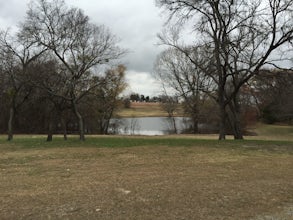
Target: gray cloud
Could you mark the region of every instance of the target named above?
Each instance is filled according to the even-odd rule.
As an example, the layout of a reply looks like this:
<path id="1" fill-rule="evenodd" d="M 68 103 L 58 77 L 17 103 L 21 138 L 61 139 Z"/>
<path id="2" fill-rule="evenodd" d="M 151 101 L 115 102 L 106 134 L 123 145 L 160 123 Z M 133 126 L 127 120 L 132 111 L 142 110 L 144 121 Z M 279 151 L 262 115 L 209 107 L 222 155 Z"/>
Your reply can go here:
<path id="1" fill-rule="evenodd" d="M 131 87 L 125 92 L 126 94 L 129 93 L 133 92 L 146 95 L 147 96 L 158 96 L 162 91 L 160 84 L 147 72 L 143 72 L 127 71 L 126 78 L 126 79 Z"/>
<path id="2" fill-rule="evenodd" d="M 1 29 L 3 29 L 12 28 L 17 26 L 19 22 L 21 22 L 25 14 L 26 10 L 26 6 L 29 1 L 27 0 L 22 1 L 16 0 L 10 0 L 8 1 L 4 0 L 0 0 L 0 19 Z"/>
<path id="3" fill-rule="evenodd" d="M 121 39 L 120 45 L 130 51 L 124 59 L 129 69 L 140 72 L 148 72 L 152 71 L 154 59 L 161 49 L 155 45 L 157 42 L 156 34 L 161 30 L 163 22 L 159 15 L 159 9 L 155 7 L 154 1 L 150 0 L 129 0 L 125 1 L 119 0 L 110 0 L 100 1 L 97 5 L 94 0 L 80 1 L 75 0 L 73 1 L 67 0 L 67 2 L 75 5 L 81 8 L 89 15 L 93 22 L 104 24 L 109 27 L 114 34 Z"/>
<path id="4" fill-rule="evenodd" d="M 109 27 L 110 31 L 120 39 L 119 45 L 123 48 L 127 49 L 129 52 L 121 61 L 126 64 L 128 69 L 131 73 L 128 79 L 134 86 L 136 78 L 137 80 L 140 73 L 144 77 L 152 72 L 153 64 L 157 55 L 162 49 L 155 44 L 158 42 L 156 35 L 161 31 L 163 22 L 159 15 L 160 11 L 155 6 L 154 0 L 87 0 L 65 0 L 68 5 L 75 6 L 82 9 L 90 18 L 93 23 L 102 24 Z M 2 29 L 8 27 L 17 25 L 24 18 L 27 7 L 26 7 L 30 0 L 0 0 L 0 24 Z M 132 76 L 133 80 L 129 80 Z M 147 80 L 151 82 L 150 78 Z"/>

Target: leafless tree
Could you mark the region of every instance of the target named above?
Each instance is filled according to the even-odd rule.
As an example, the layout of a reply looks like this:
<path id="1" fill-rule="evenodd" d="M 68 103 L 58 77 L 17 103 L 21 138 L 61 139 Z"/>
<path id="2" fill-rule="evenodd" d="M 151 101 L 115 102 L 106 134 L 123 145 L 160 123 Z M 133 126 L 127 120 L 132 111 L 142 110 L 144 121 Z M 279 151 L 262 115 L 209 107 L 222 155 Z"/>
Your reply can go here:
<path id="1" fill-rule="evenodd" d="M 155 76 L 161 83 L 164 88 L 172 88 L 176 95 L 182 99 L 183 99 L 186 113 L 190 116 L 192 121 L 193 133 L 199 133 L 198 127 L 199 119 L 201 114 L 200 107 L 203 103 L 207 94 L 213 95 L 213 91 L 212 80 L 208 77 L 198 68 L 196 67 L 182 51 L 176 48 L 171 48 L 164 51 L 158 56 L 157 61 L 155 65 Z M 192 59 L 199 61 L 199 51 L 191 56 L 198 56 L 198 58 L 194 58 Z M 203 59 L 202 62 L 206 62 Z"/>
<path id="2" fill-rule="evenodd" d="M 26 38 L 25 33 L 20 30 L 14 35 L 10 35 L 8 31 L 2 31 L 0 34 L 0 60 L 4 75 L 5 75 L 7 90 L 7 94 L 10 100 L 9 112 L 8 127 L 8 139 L 10 142 L 13 138 L 13 126 L 14 118 L 16 111 L 20 108 L 23 103 L 28 97 L 32 89 L 29 89 L 26 83 L 28 75 L 29 75 L 28 71 L 30 64 L 36 61 L 46 50 L 46 48 L 38 46 L 36 42 L 30 41 Z"/>
<path id="3" fill-rule="evenodd" d="M 251 99 L 254 101 L 259 113 L 259 116 L 267 123 L 281 122 L 285 122 L 292 123 L 293 115 L 293 102 L 290 100 L 293 100 L 293 70 L 262 70 L 257 76 L 253 77 L 251 81 L 249 82 L 251 85 L 249 92 L 249 94 L 255 99 Z"/>
<path id="4" fill-rule="evenodd" d="M 82 104 L 89 114 L 87 115 L 88 121 L 94 123 L 93 127 L 98 127 L 98 132 L 102 134 L 108 134 L 109 127 L 110 123 L 110 120 L 115 112 L 118 108 L 121 103 L 121 101 L 119 97 L 124 90 L 127 86 L 125 79 L 125 75 L 126 67 L 123 65 L 119 65 L 107 70 L 103 76 L 97 77 L 97 81 L 100 85 L 94 89 L 82 100 Z"/>
<path id="5" fill-rule="evenodd" d="M 169 23 L 174 19 L 181 24 L 187 22 L 192 23 L 194 36 L 193 46 L 205 46 L 208 50 L 209 54 L 202 54 L 213 61 L 207 70 L 201 69 L 212 78 L 217 85 L 217 101 L 219 106 L 221 119 L 219 131 L 219 139 L 225 139 L 225 125 L 227 121 L 227 107 L 232 111 L 230 120 L 232 124 L 235 139 L 242 139 L 243 137 L 239 114 L 241 110 L 239 103 L 239 90 L 248 80 L 258 73 L 262 67 L 272 65 L 281 65 L 289 46 L 293 38 L 293 21 L 292 17 L 293 5 L 293 0 L 241 0 L 237 1 L 231 0 L 156 0 L 158 6 L 163 7 L 169 12 Z M 198 62 L 190 57 L 190 52 L 184 47 L 176 42 L 172 42 L 166 37 L 162 36 L 163 43 L 177 48 L 183 52 L 193 63 L 199 67 Z"/>
<path id="6" fill-rule="evenodd" d="M 91 84 L 92 75 L 96 67 L 106 64 L 112 60 L 117 59 L 125 52 L 118 48 L 116 38 L 111 34 L 107 28 L 102 25 L 96 25 L 91 23 L 86 15 L 80 9 L 72 7 L 68 7 L 63 0 L 36 0 L 31 3 L 23 26 L 31 40 L 45 47 L 53 53 L 66 68 L 67 87 L 69 88 L 69 93 L 66 99 L 71 102 L 72 108 L 79 122 L 80 140 L 85 140 L 84 133 L 84 127 L 83 118 L 78 108 L 77 102 L 89 91 L 98 84 Z"/>
<path id="7" fill-rule="evenodd" d="M 69 110 L 71 106 L 68 98 L 70 90 L 67 86 L 66 69 L 51 53 L 47 53 L 39 59 L 30 66 L 29 71 L 30 73 L 26 83 L 38 89 L 35 95 L 37 99 L 41 99 L 46 105 L 42 113 L 46 116 L 47 121 L 48 133 L 47 141 L 52 141 L 54 129 L 53 128 L 57 123 L 61 123 L 64 133 L 64 139 L 67 140 L 66 127 L 64 119 L 65 113 Z"/>
<path id="8" fill-rule="evenodd" d="M 173 133 L 177 134 L 178 132 L 175 115 L 176 111 L 179 109 L 179 105 L 178 98 L 179 97 L 175 96 L 168 95 L 166 90 L 165 89 L 164 94 L 161 98 L 161 106 L 163 110 L 167 112 L 168 116 L 167 121 L 171 126 L 170 126 Z"/>

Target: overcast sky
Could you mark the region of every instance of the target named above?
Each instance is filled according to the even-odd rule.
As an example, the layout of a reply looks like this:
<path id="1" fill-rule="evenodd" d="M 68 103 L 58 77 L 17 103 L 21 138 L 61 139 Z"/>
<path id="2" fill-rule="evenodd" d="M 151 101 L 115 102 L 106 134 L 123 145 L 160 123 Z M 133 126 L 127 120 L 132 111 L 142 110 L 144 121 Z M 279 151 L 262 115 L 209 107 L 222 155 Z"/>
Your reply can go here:
<path id="1" fill-rule="evenodd" d="M 161 30 L 164 22 L 159 9 L 155 5 L 155 0 L 66 0 L 67 4 L 80 8 L 90 17 L 91 21 L 97 24 L 103 24 L 110 28 L 111 32 L 120 39 L 120 46 L 128 50 L 129 52 L 123 60 L 128 69 L 126 76 L 128 82 L 131 87 L 127 90 L 143 94 L 153 96 L 160 92 L 160 87 L 156 83 L 151 74 L 156 57 L 163 48 L 157 46 L 158 40 L 156 36 Z M 0 0 L 0 28 L 5 29 L 9 27 L 15 27 L 24 17 L 27 9 L 27 5 L 31 0 Z"/>

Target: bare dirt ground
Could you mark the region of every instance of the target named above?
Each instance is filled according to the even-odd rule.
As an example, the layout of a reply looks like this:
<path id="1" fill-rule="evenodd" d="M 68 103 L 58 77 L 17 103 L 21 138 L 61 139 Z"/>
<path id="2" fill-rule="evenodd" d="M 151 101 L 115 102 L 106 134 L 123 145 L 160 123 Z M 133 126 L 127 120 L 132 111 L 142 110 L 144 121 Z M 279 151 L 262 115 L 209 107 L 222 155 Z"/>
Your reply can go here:
<path id="1" fill-rule="evenodd" d="M 0 151 L 0 219 L 127 219 L 189 219 L 210 220 L 221 219 L 225 220 L 250 219 L 262 220 L 293 219 L 293 212 L 292 208 L 293 200 L 293 157 L 292 152 L 272 152 L 263 150 L 255 151 L 235 149 L 223 149 L 200 147 L 156 147 L 108 148 L 68 148 L 22 149 L 15 150 L 1 146 Z"/>

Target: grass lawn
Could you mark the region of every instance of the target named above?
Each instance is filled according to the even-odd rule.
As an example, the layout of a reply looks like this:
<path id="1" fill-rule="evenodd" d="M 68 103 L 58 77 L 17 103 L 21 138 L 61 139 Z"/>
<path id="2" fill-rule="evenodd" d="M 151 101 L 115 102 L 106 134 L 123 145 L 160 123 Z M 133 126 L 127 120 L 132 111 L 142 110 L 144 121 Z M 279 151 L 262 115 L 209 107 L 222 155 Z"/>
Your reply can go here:
<path id="1" fill-rule="evenodd" d="M 52 143 L 45 143 L 45 136 L 16 136 L 14 142 L 8 143 L 2 135 L 0 136 L 0 219 L 204 219 L 254 219 L 258 220 L 273 219 L 293 219 L 293 140 L 255 140 L 235 141 L 229 140 L 221 142 L 207 136 L 194 137 L 190 136 L 139 137 L 99 136 L 88 136 L 85 143 L 78 142 L 76 137 L 71 137 L 66 142 L 60 137 L 55 138 Z"/>
<path id="2" fill-rule="evenodd" d="M 132 102 L 130 106 L 130 108 L 122 108 L 117 112 L 117 116 L 120 117 L 167 117 L 168 115 L 166 111 L 164 111 L 161 105 L 161 103 L 156 103 L 136 102 Z M 183 116 L 183 110 L 184 109 L 180 108 L 174 113 L 174 116 Z"/>

